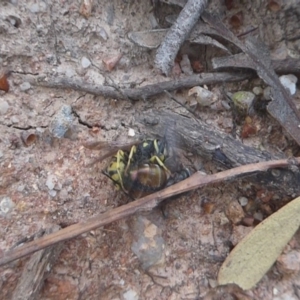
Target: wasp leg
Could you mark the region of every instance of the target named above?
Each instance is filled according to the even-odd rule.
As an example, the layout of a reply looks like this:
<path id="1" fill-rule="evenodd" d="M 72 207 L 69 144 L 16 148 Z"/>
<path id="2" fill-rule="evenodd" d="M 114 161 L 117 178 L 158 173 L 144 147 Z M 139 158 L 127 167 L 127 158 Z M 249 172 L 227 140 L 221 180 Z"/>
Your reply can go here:
<path id="1" fill-rule="evenodd" d="M 131 199 L 131 201 L 135 200 L 129 193 L 125 188 L 124 188 L 122 179 L 119 181 L 114 180 L 106 171 L 102 171 L 102 174 L 106 176 L 111 180 L 112 180 L 117 189 L 122 191 L 125 195 Z"/>
<path id="2" fill-rule="evenodd" d="M 121 150 L 120 149 L 114 157 L 110 165 L 107 170 L 103 172 L 103 174 L 110 178 L 115 184 L 116 188 L 121 188 L 124 192 L 128 192 L 127 191 L 124 186 L 123 181 L 123 172 L 125 168 L 125 164 L 124 161 L 126 160 L 125 153 Z"/>
<path id="3" fill-rule="evenodd" d="M 165 166 L 161 159 L 157 156 L 153 156 L 150 158 L 150 162 L 152 163 L 156 163 L 161 167 L 167 172 L 167 174 L 171 175 L 171 173 L 169 169 Z"/>
<path id="4" fill-rule="evenodd" d="M 116 169 L 117 174 L 119 179 L 117 183 L 120 185 L 121 185 L 122 190 L 126 193 L 127 193 L 127 191 L 124 186 L 123 184 L 123 180 L 122 173 L 120 173 L 124 170 L 120 170 L 124 168 L 124 155 L 125 156 L 123 151 L 121 150 L 119 150 L 116 155 L 117 160 Z M 123 166 L 120 165 L 122 165 L 123 163 Z"/>
<path id="5" fill-rule="evenodd" d="M 125 169 L 125 173 L 126 175 L 129 168 L 130 164 L 134 154 L 136 153 L 136 147 L 135 145 L 131 147 L 130 153 L 129 155 L 127 164 Z"/>
<path id="6" fill-rule="evenodd" d="M 168 155 L 168 147 L 165 139 L 164 139 L 161 141 L 160 141 L 156 139 L 153 142 L 156 155 L 161 161 L 163 161 L 165 160 L 167 155 Z"/>

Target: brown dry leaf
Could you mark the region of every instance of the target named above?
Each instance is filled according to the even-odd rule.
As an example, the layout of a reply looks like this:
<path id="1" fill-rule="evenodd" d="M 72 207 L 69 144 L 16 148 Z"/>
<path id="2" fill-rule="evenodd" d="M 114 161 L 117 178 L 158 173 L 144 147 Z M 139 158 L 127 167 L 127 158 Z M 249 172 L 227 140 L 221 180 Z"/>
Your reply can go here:
<path id="1" fill-rule="evenodd" d="M 299 196 L 262 222 L 245 237 L 233 250 L 229 255 L 221 267 L 218 276 L 218 284 L 223 285 L 230 283 L 235 283 L 243 289 L 245 290 L 250 289 L 255 286 L 271 267 L 274 263 L 286 245 L 294 235 L 300 224 L 300 198 Z"/>
<path id="2" fill-rule="evenodd" d="M 7 80 L 7 76 L 4 74 L 1 76 L 0 74 L 0 90 L 2 90 L 6 92 L 10 91 L 9 90 L 9 84 Z"/>

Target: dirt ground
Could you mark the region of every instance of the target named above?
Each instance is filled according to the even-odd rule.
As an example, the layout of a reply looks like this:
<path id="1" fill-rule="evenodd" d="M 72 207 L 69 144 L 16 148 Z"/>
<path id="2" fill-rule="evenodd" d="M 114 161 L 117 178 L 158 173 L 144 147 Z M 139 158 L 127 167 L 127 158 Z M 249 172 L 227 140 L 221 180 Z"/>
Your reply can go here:
<path id="1" fill-rule="evenodd" d="M 107 98 L 69 89 L 54 89 L 33 85 L 29 79 L 36 76 L 73 78 L 98 85 L 129 87 L 141 86 L 167 80 L 154 67 L 155 50 L 144 49 L 131 42 L 127 36 L 128 32 L 151 29 L 155 26 L 154 17 L 165 11 L 178 12 L 180 8 L 161 4 L 159 14 L 153 7 L 156 1 L 94 1 L 91 14 L 86 16 L 80 13 L 81 1 L 1 1 L 0 2 L 0 67 L 3 72 L 9 70 L 9 92 L 0 91 L 0 254 L 29 239 L 37 233 L 56 224 L 65 227 L 128 202 L 128 197 L 115 189 L 111 181 L 100 172 L 107 167 L 108 161 L 94 163 L 100 152 L 87 149 L 82 145 L 85 140 L 129 141 L 128 132 L 130 127 L 138 134 L 140 129 L 134 118 L 140 114 L 155 109 L 187 113 L 184 107 L 170 100 L 168 96 L 161 95 L 149 100 L 132 101 Z M 168 202 L 163 209 L 158 208 L 148 213 L 141 213 L 66 241 L 47 277 L 37 299 L 201 299 L 216 286 L 218 270 L 233 246 L 253 228 L 233 224 L 228 207 L 230 203 L 239 206 L 238 199 L 249 199 L 257 194 L 255 188 L 244 182 L 233 182 L 211 186 L 184 194 Z M 289 275 L 275 264 L 256 287 L 245 293 L 252 299 L 300 299 L 300 261 L 296 261 L 299 267 Z M 266 148 L 275 148 L 287 153 L 294 151 L 293 144 L 274 120 L 265 116 L 257 118 L 262 129 L 253 137 L 243 141 L 255 148 L 263 143 Z M 0 299 L 11 299 L 28 258 L 23 258 L 0 268 Z M 238 9 L 244 8 L 244 28 L 233 29 L 235 34 L 245 31 L 262 18 L 271 19 L 272 13 L 266 7 L 267 1 L 255 1 L 252 12 L 247 1 L 233 1 Z M 233 130 L 232 112 L 228 109 L 217 110 L 208 107 L 197 112 L 208 125 L 227 133 Z M 198 157 L 187 155 L 186 164 L 194 170 L 215 171 L 214 166 Z M 263 86 L 262 81 L 257 80 L 225 85 L 227 89 L 233 92 L 255 86 Z M 209 8 L 216 11 L 227 20 L 234 11 L 227 11 L 225 5 L 218 1 L 212 1 Z M 275 58 L 283 54 L 283 48 L 270 39 L 267 43 Z M 287 246 L 285 254 L 292 250 L 300 253 L 299 233 Z M 121 55 L 121 59 L 112 71 L 107 71 L 105 61 Z M 221 98 L 221 84 L 208 87 Z M 29 133 L 38 138 L 27 147 L 22 140 L 28 141 Z M 264 29 L 272 28 L 272 32 L 265 35 L 276 36 L 276 28 L 266 23 Z M 182 100 L 188 96 L 185 89 L 176 95 Z M 69 131 L 63 138 L 58 138 L 65 125 Z M 299 52 L 299 42 L 291 46 L 290 51 Z M 263 133 L 268 128 L 271 133 L 266 140 Z M 294 101 L 299 106 L 299 90 Z M 290 6 L 297 5 L 297 1 L 287 1 Z M 66 124 L 59 124 L 62 113 Z M 280 20 L 287 16 L 282 10 Z"/>

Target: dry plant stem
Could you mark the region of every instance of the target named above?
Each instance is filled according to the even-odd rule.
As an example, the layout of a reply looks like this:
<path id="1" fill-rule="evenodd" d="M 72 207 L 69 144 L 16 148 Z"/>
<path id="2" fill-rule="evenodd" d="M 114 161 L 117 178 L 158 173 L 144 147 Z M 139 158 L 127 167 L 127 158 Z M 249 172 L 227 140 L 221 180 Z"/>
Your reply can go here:
<path id="1" fill-rule="evenodd" d="M 58 77 L 45 78 L 45 76 L 41 77 L 25 75 L 24 79 L 34 85 L 52 88 L 71 89 L 92 94 L 98 96 L 102 96 L 110 98 L 119 99 L 144 100 L 162 93 L 166 90 L 169 91 L 173 91 L 178 89 L 194 87 L 196 85 L 213 84 L 225 82 L 235 82 L 244 80 L 253 77 L 253 73 L 249 73 L 245 72 L 241 73 L 233 73 L 222 72 L 218 73 L 203 73 L 198 75 L 194 75 L 177 80 L 173 80 L 152 84 L 137 88 L 122 88 L 118 89 L 108 86 L 96 86 L 93 84 L 68 78 Z"/>
<path id="2" fill-rule="evenodd" d="M 198 20 L 201 14 L 204 10 L 207 5 L 207 0 L 188 0 L 185 6 L 180 13 L 176 21 L 169 30 L 160 46 L 157 51 L 155 61 L 156 66 L 165 74 L 168 75 L 170 71 L 173 66 L 175 58 L 180 48 L 183 43 L 188 37 L 191 31 Z"/>
<path id="3" fill-rule="evenodd" d="M 82 234 L 126 217 L 130 216 L 139 211 L 151 210 L 155 207 L 163 200 L 172 196 L 211 184 L 228 180 L 236 179 L 241 176 L 244 176 L 274 168 L 282 168 L 287 167 L 291 162 L 287 159 L 283 159 L 246 165 L 210 175 L 203 175 L 201 172 L 197 172 L 187 179 L 163 190 L 111 210 L 102 214 L 93 217 L 83 222 L 78 223 L 65 228 L 57 232 L 48 235 L 7 252 L 0 256 L 0 266 L 45 248 L 52 245 L 78 236 Z M 300 162 L 300 158 L 295 158 L 293 162 L 299 164 Z"/>

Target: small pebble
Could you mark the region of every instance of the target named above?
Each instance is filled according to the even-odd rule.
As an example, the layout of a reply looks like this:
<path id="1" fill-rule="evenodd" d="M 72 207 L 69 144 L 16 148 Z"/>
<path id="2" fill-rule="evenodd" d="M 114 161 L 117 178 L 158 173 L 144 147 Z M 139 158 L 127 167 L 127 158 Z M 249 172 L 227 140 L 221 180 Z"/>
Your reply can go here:
<path id="1" fill-rule="evenodd" d="M 26 91 L 30 89 L 31 87 L 30 83 L 28 82 L 23 82 L 20 86 L 21 91 Z"/>
<path id="2" fill-rule="evenodd" d="M 215 288 L 218 284 L 216 280 L 212 279 L 208 279 L 209 284 L 211 288 Z"/>
<path id="3" fill-rule="evenodd" d="M 55 197 L 57 193 L 57 191 L 53 190 L 51 190 L 50 189 L 49 194 L 51 197 Z"/>
<path id="4" fill-rule="evenodd" d="M 248 199 L 245 197 L 240 197 L 238 200 L 241 206 L 246 206 L 248 203 Z"/>
<path id="5" fill-rule="evenodd" d="M 19 120 L 16 116 L 12 116 L 10 119 L 11 123 L 13 123 L 14 124 L 19 122 Z"/>
<path id="6" fill-rule="evenodd" d="M 107 41 L 108 39 L 108 35 L 106 31 L 102 26 L 99 31 L 99 35 L 102 39 L 103 41 Z"/>
<path id="7" fill-rule="evenodd" d="M 227 217 L 233 224 L 237 224 L 241 222 L 245 215 L 243 209 L 238 201 L 233 200 L 226 206 L 225 213 Z"/>
<path id="8" fill-rule="evenodd" d="M 41 24 L 37 24 L 36 27 L 37 32 L 41 33 L 44 28 L 45 27 Z"/>
<path id="9" fill-rule="evenodd" d="M 296 93 L 296 89 L 297 77 L 294 75 L 292 74 L 288 74 L 290 75 L 283 75 L 279 77 L 279 79 L 282 85 L 289 91 L 291 95 L 294 95 Z"/>
<path id="10" fill-rule="evenodd" d="M 271 89 L 269 86 L 267 87 L 263 90 L 263 95 L 265 100 L 271 100 Z"/>
<path id="11" fill-rule="evenodd" d="M 118 53 L 120 54 L 113 55 L 109 57 L 105 58 L 104 57 L 102 61 L 105 67 L 108 71 L 112 71 L 115 67 L 122 57 L 122 53 Z"/>
<path id="12" fill-rule="evenodd" d="M 277 264 L 279 271 L 283 274 L 289 274 L 298 273 L 300 270 L 300 254 L 298 251 L 294 250 L 291 251 L 285 254 L 282 254 L 277 260 Z"/>
<path id="13" fill-rule="evenodd" d="M 188 91 L 188 96 L 192 98 L 196 99 L 200 106 L 209 106 L 211 105 L 218 100 L 218 98 L 215 94 L 208 90 L 199 86 L 195 86 L 197 87 L 194 87 Z"/>
<path id="14" fill-rule="evenodd" d="M 33 4 L 32 5 L 28 7 L 31 12 L 34 13 L 38 13 L 39 11 L 39 4 L 37 3 Z"/>
<path id="15" fill-rule="evenodd" d="M 263 216 L 262 212 L 258 211 L 259 212 L 255 212 L 253 216 L 256 220 L 261 221 L 263 220 Z"/>
<path id="16" fill-rule="evenodd" d="M 129 290 L 124 293 L 123 292 L 123 296 L 124 300 L 138 300 L 139 298 L 139 297 L 136 291 L 135 291 L 131 289 Z"/>
<path id="17" fill-rule="evenodd" d="M 125 283 L 125 282 L 122 278 L 119 282 L 119 283 L 122 287 Z"/>
<path id="18" fill-rule="evenodd" d="M 1 150 L 0 152 L 0 158 L 4 157 L 3 156 L 3 152 Z"/>
<path id="19" fill-rule="evenodd" d="M 69 105 L 63 105 L 60 110 L 56 113 L 49 127 L 50 132 L 52 133 L 54 137 L 61 138 L 67 136 L 72 126 L 73 118 L 72 111 L 72 107 Z"/>
<path id="20" fill-rule="evenodd" d="M 85 18 L 89 18 L 91 15 L 92 10 L 93 6 L 93 1 L 91 0 L 83 0 L 82 2 L 79 10 L 80 14 L 84 16 Z"/>
<path id="21" fill-rule="evenodd" d="M 4 100 L 0 100 L 0 115 L 3 115 L 7 113 L 5 112 L 7 112 L 9 108 L 9 104 L 5 101 Z"/>
<path id="22" fill-rule="evenodd" d="M 34 13 L 38 13 L 41 12 L 46 11 L 47 7 L 47 4 L 45 2 L 41 1 L 37 2 L 39 3 L 35 3 L 31 5 L 28 7 L 30 11 L 30 12 Z"/>
<path id="23" fill-rule="evenodd" d="M 11 212 L 15 205 L 13 201 L 8 197 L 4 197 L 0 202 L 0 214 L 2 215 L 6 215 Z"/>
<path id="24" fill-rule="evenodd" d="M 17 188 L 18 193 L 19 192 L 23 192 L 24 188 L 25 190 L 25 185 L 19 185 Z"/>
<path id="25" fill-rule="evenodd" d="M 81 65 L 83 68 L 87 68 L 91 65 L 91 61 L 86 57 L 82 57 L 81 61 Z"/>
<path id="26" fill-rule="evenodd" d="M 252 227 L 248 227 L 239 225 L 240 226 L 233 226 L 232 235 L 231 233 L 230 240 L 234 247 L 235 246 L 244 238 L 254 229 Z"/>
<path id="27" fill-rule="evenodd" d="M 223 107 L 227 110 L 230 110 L 231 108 L 228 102 L 223 100 L 222 99 L 221 103 Z"/>
<path id="28" fill-rule="evenodd" d="M 248 112 L 248 111 L 252 104 L 255 98 L 255 96 L 252 92 L 244 91 L 241 91 L 237 92 L 232 95 L 232 99 L 235 106 L 241 114 L 249 113 Z"/>
<path id="29" fill-rule="evenodd" d="M 62 189 L 61 191 L 60 189 L 59 196 L 59 200 L 63 201 L 63 202 L 67 200 L 68 198 L 68 191 L 66 189 Z"/>
<path id="30" fill-rule="evenodd" d="M 263 89 L 261 87 L 257 86 L 258 87 L 254 87 L 253 90 L 252 90 L 255 95 L 259 95 L 263 94 Z"/>
<path id="31" fill-rule="evenodd" d="M 135 136 L 135 132 L 134 129 L 130 128 L 129 128 L 128 132 L 128 136 L 132 137 Z"/>
<path id="32" fill-rule="evenodd" d="M 132 251 L 134 252 L 140 262 L 143 269 L 146 269 L 162 261 L 163 257 L 164 249 L 164 240 L 162 236 L 161 237 L 161 232 L 159 228 L 153 223 L 144 217 L 138 217 L 135 222 L 133 226 L 134 230 L 134 240 L 131 246 Z"/>
<path id="33" fill-rule="evenodd" d="M 49 190 L 53 190 L 55 186 L 55 185 L 57 182 L 57 177 L 55 175 L 51 174 L 49 175 L 48 176 L 46 182 L 46 186 L 47 186 Z"/>

